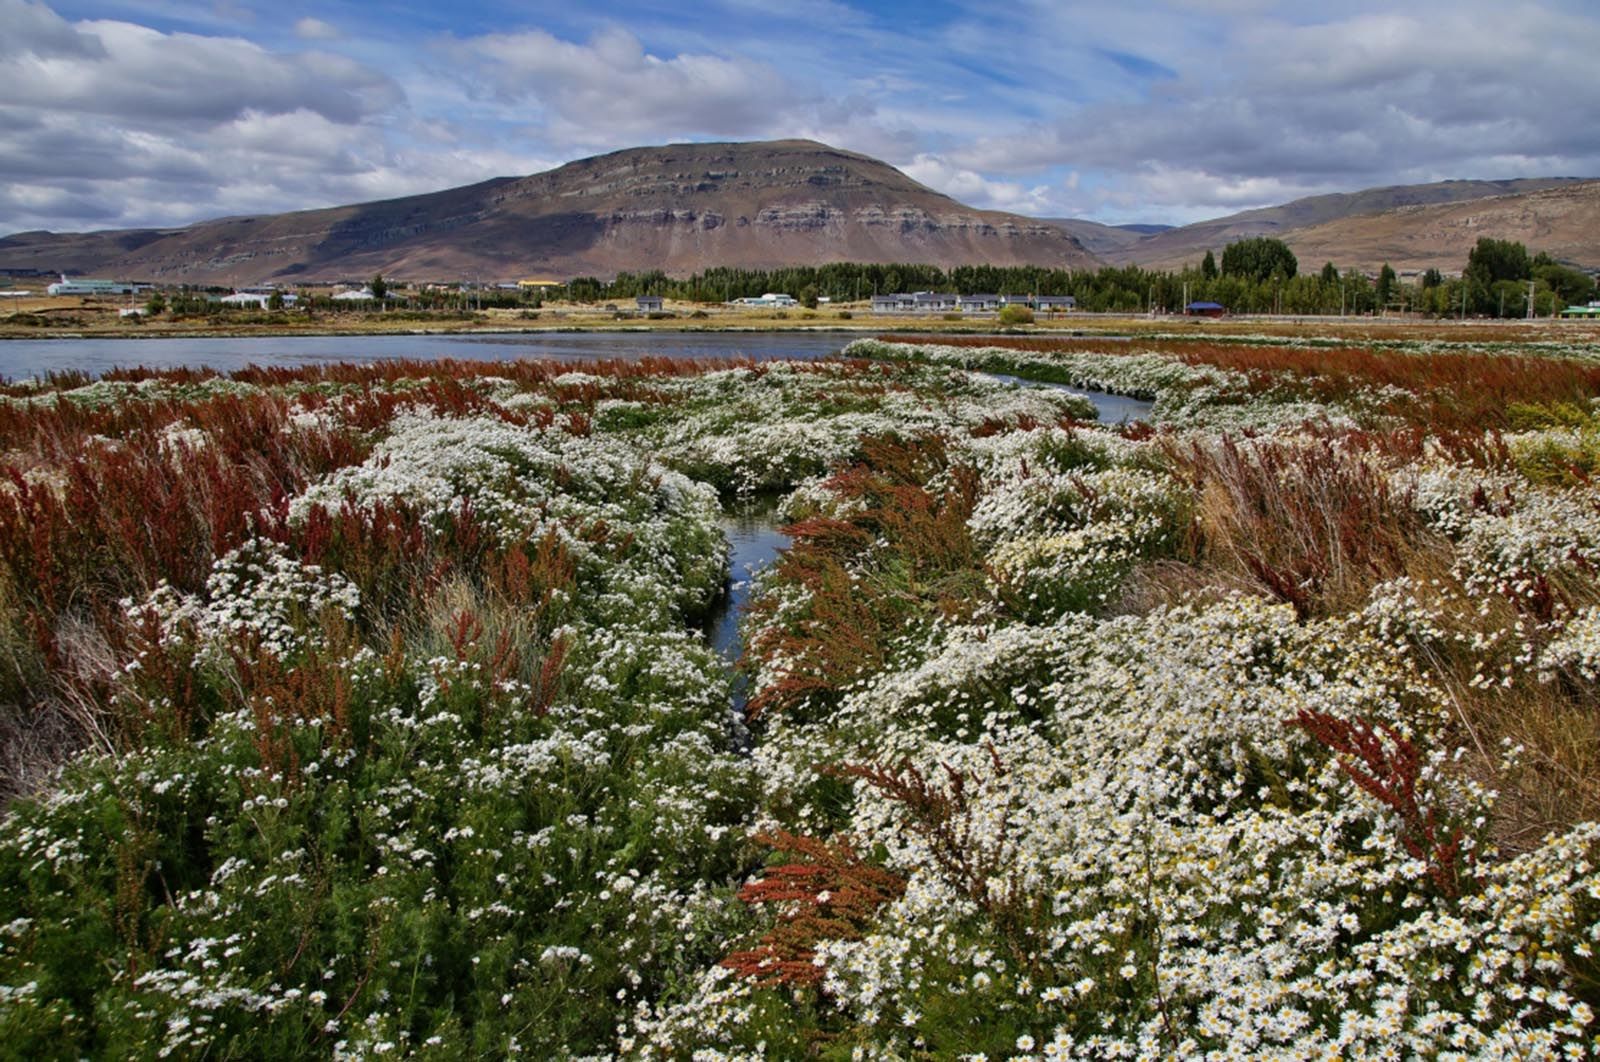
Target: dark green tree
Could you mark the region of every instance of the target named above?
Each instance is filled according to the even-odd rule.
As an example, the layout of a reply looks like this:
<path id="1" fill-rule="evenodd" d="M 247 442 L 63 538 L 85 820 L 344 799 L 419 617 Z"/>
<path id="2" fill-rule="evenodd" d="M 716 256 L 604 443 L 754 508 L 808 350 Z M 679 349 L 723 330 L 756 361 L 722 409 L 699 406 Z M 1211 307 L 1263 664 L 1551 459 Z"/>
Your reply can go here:
<path id="1" fill-rule="evenodd" d="M 817 284 L 811 283 L 801 288 L 798 299 L 806 309 L 814 309 L 818 306 L 819 292 Z"/>
<path id="2" fill-rule="evenodd" d="M 1438 269 L 1430 267 L 1423 274 L 1421 280 L 1421 287 L 1426 290 L 1436 288 L 1442 285 L 1443 279 L 1442 275 Z"/>
<path id="3" fill-rule="evenodd" d="M 267 301 L 267 309 L 274 311 L 280 311 L 284 309 L 285 305 L 285 301 L 282 291 L 273 290 Z"/>
<path id="4" fill-rule="evenodd" d="M 1224 250 L 1221 265 L 1223 275 L 1262 282 L 1276 274 L 1286 279 L 1296 276 L 1298 261 L 1290 249 L 1282 240 L 1270 237 L 1251 237 L 1228 245 Z"/>
<path id="5" fill-rule="evenodd" d="M 1464 274 L 1481 287 L 1487 289 L 1497 282 L 1527 280 L 1531 275 L 1532 264 L 1525 245 L 1514 241 L 1480 237 L 1470 254 Z"/>
<path id="6" fill-rule="evenodd" d="M 375 299 L 382 301 L 386 296 L 388 292 L 388 285 L 381 273 L 375 274 L 369 284 L 369 287 Z"/>
<path id="7" fill-rule="evenodd" d="M 145 305 L 145 310 L 148 315 L 153 316 L 158 315 L 167 309 L 167 301 L 164 295 L 159 292 L 152 292 Z"/>
<path id="8" fill-rule="evenodd" d="M 1320 275 L 1321 282 L 1325 285 L 1333 286 L 1339 284 L 1339 275 L 1337 270 L 1333 263 L 1329 260 L 1322 268 Z"/>
<path id="9" fill-rule="evenodd" d="M 1595 282 L 1587 273 L 1551 262 L 1547 264 L 1535 264 L 1533 271 L 1534 277 L 1550 289 L 1566 304 L 1583 304 L 1595 298 L 1597 289 Z"/>
<path id="10" fill-rule="evenodd" d="M 1380 309 L 1387 307 L 1398 291 L 1398 277 L 1388 262 L 1384 262 L 1380 272 L 1376 288 L 1376 298 L 1377 304 Z"/>
<path id="11" fill-rule="evenodd" d="M 1207 280 L 1214 280 L 1218 275 L 1218 269 L 1216 261 L 1212 251 L 1208 249 L 1203 259 L 1200 267 L 1202 276 Z"/>

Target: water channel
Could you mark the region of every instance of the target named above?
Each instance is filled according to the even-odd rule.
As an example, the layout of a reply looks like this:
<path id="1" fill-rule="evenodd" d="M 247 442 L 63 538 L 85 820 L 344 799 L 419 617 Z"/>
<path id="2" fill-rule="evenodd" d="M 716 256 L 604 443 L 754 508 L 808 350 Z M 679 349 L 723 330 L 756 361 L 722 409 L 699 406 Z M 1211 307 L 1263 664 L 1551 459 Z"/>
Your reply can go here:
<path id="1" fill-rule="evenodd" d="M 328 362 L 369 362 L 397 358 L 422 360 L 623 359 L 650 356 L 706 358 L 816 359 L 839 352 L 856 334 L 824 331 L 806 332 L 548 332 L 460 335 L 366 335 L 148 338 L 67 338 L 0 340 L 0 378 L 19 379 L 56 371 L 75 370 L 98 376 L 116 367 L 205 368 L 227 373 L 250 365 L 295 367 Z"/>
<path id="2" fill-rule="evenodd" d="M 415 335 L 151 338 L 147 339 L 61 338 L 0 341 L 0 378 L 17 379 L 73 369 L 97 376 L 117 367 L 206 368 L 226 373 L 251 365 L 293 367 L 328 362 L 368 362 L 397 358 L 424 360 L 623 359 L 650 356 L 701 358 L 817 359 L 838 353 L 856 334 L 822 331 L 802 332 L 537 332 L 482 335 Z M 723 520 L 731 551 L 730 575 L 722 598 L 706 621 L 707 642 L 732 665 L 741 650 L 739 627 L 755 576 L 790 542 L 781 532 L 775 497 L 736 501 Z M 1139 399 L 990 373 L 994 378 L 1021 386 L 1054 388 L 1087 396 L 1096 406 L 1100 422 L 1114 424 L 1141 419 L 1149 415 L 1152 403 Z M 742 712 L 745 699 L 743 676 L 735 676 L 735 708 Z"/>

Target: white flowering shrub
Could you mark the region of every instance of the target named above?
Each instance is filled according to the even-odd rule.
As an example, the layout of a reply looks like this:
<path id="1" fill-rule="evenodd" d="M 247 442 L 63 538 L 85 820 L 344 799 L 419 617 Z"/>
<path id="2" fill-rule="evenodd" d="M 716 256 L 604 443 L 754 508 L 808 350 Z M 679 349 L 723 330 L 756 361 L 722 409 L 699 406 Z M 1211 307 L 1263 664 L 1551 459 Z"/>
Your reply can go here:
<path id="1" fill-rule="evenodd" d="M 1583 467 L 1587 410 L 1546 386 L 1517 417 L 1534 426 L 1507 442 L 1387 431 L 1428 405 L 1416 381 L 1496 370 L 1483 394 L 1545 383 L 1474 348 L 1242 340 L 1189 352 L 1172 336 L 1148 347 L 1056 350 L 858 343 L 864 363 L 395 366 L 15 389 L 8 488 L 0 493 L 0 692 L 24 708 L 58 685 L 97 738 L 0 821 L 0 1043 L 15 1057 L 1292 1058 L 1557 1058 L 1600 1054 L 1600 835 L 1584 779 L 1532 723 L 1560 719 L 1570 748 L 1589 749 L 1600 666 L 1600 513 Z M 722 501 L 775 490 L 795 544 L 757 578 L 744 629 L 747 706 L 699 628 L 729 575 Z M 1146 396 L 1167 433 L 1095 427 L 1081 397 L 996 382 L 975 369 Z M 1571 788 L 1571 801 L 1534 831 L 1513 764 Z M 1571 347 L 1524 347 L 1576 381 Z M 1223 567 L 1219 543 L 1264 568 Z M 73 563 L 107 565 L 106 593 Z M 1396 513 L 1395 527 L 1358 527 L 1368 513 Z"/>

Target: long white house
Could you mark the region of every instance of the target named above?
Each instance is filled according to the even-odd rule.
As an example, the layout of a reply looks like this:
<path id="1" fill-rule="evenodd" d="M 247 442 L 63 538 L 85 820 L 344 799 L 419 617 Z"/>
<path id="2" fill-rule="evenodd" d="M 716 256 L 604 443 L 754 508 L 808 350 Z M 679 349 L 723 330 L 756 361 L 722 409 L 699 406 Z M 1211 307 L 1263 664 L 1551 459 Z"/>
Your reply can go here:
<path id="1" fill-rule="evenodd" d="M 131 282 L 84 278 L 69 279 L 63 274 L 59 282 L 50 284 L 46 289 L 47 294 L 53 296 L 73 295 L 92 296 L 107 296 L 137 294 L 150 289 L 151 285 Z"/>

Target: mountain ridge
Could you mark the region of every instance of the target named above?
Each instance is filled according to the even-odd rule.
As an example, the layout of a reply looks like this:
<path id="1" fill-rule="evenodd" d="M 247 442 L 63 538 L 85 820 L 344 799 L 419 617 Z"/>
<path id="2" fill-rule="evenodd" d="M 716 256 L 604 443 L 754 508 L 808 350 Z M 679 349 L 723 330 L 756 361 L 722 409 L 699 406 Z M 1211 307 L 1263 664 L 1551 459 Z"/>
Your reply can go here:
<path id="1" fill-rule="evenodd" d="M 870 156 L 807 140 L 689 143 L 618 150 L 521 177 L 498 177 L 454 188 L 351 205 L 212 219 L 181 227 L 58 233 L 35 230 L 0 238 L 0 273 L 9 269 L 98 274 L 168 283 L 233 284 L 356 279 L 380 273 L 408 280 L 508 280 L 535 275 L 567 277 L 657 269 L 679 276 L 713 267 L 770 269 L 838 261 L 1091 268 L 1106 264 L 1172 269 L 1190 266 L 1238 239 L 1265 235 L 1285 239 L 1307 269 L 1328 260 L 1343 268 L 1459 269 L 1479 235 L 1519 240 L 1577 266 L 1600 267 L 1600 179 L 1566 177 L 1441 181 L 1312 196 L 1181 226 L 1111 225 L 1074 218 L 1035 218 L 969 207 Z"/>
<path id="2" fill-rule="evenodd" d="M 244 283 L 351 278 L 379 272 L 412 279 L 509 279 L 539 273 L 569 276 L 655 269 L 681 275 L 716 266 L 767 268 L 838 261 L 889 261 L 953 266 L 975 262 L 1077 269 L 1100 264 L 1074 237 L 1039 219 L 971 208 L 870 157 L 801 139 L 750 143 L 692 143 L 628 149 L 578 160 L 539 174 L 494 179 L 453 189 L 354 205 L 205 221 L 176 229 L 111 230 L 84 234 L 26 233 L 0 239 L 0 268 L 111 272 L 167 283 Z"/>
<path id="3" fill-rule="evenodd" d="M 1387 218 L 1390 228 L 1424 215 L 1431 207 L 1446 210 L 1461 204 L 1491 200 L 1509 200 L 1596 183 L 1597 178 L 1547 177 L 1494 180 L 1461 179 L 1410 185 L 1393 185 L 1312 196 L 1181 226 L 1102 250 L 1088 243 L 1112 264 L 1168 269 L 1197 264 L 1208 249 L 1219 255 L 1227 244 L 1250 237 L 1269 236 L 1284 239 L 1301 259 L 1332 260 L 1338 265 L 1375 269 L 1390 258 L 1384 256 L 1385 242 L 1404 248 L 1406 266 L 1460 267 L 1477 235 L 1464 244 L 1455 238 L 1430 245 L 1403 232 L 1390 233 L 1388 240 L 1377 234 L 1386 224 L 1381 221 L 1353 222 L 1357 218 Z M 1591 230 L 1587 240 L 1570 246 L 1584 264 L 1600 265 L 1600 230 Z M 1339 237 L 1342 225 L 1362 229 L 1363 238 L 1346 245 Z M 1317 228 L 1317 239 L 1307 241 L 1305 232 Z M 1537 226 L 1522 226 L 1527 231 L 1538 232 Z M 1501 237 L 1499 231 L 1481 234 Z"/>

